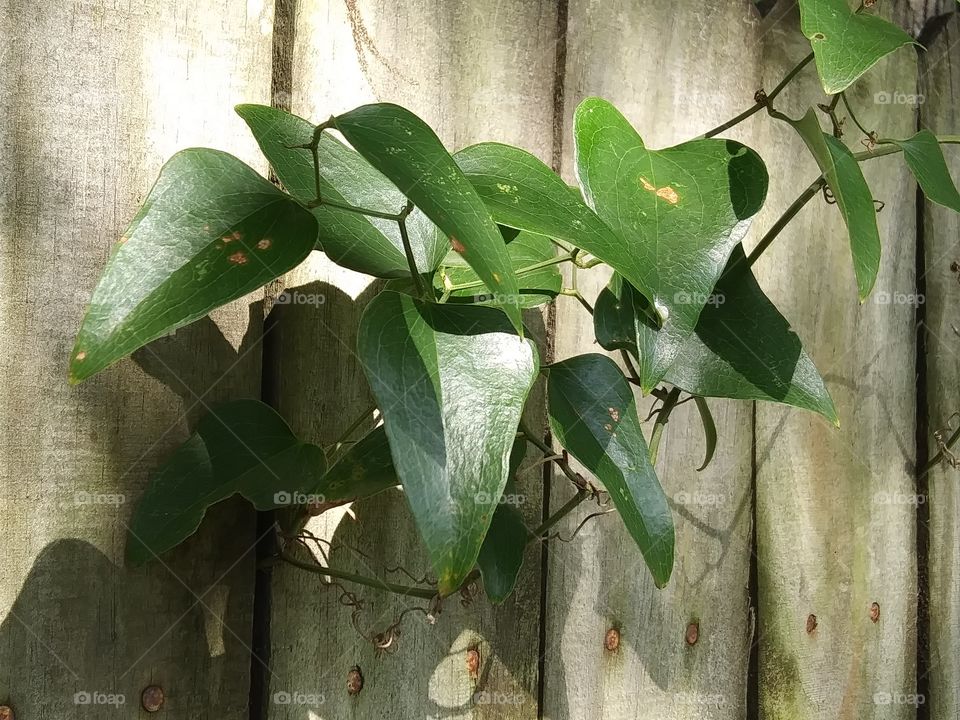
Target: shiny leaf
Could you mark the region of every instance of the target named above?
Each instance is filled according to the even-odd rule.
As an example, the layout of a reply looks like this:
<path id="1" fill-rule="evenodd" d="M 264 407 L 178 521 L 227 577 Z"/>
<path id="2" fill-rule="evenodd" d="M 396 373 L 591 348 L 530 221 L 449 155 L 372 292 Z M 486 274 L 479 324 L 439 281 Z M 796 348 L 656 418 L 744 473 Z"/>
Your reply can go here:
<path id="1" fill-rule="evenodd" d="M 628 530 L 640 549 L 658 587 L 666 586 L 672 572 L 674 556 L 674 526 L 668 502 L 648 458 L 648 448 L 642 433 L 633 394 L 621 371 L 609 357 L 587 353 L 549 366 L 547 383 L 550 426 L 559 443 L 603 483 Z"/>
<path id="2" fill-rule="evenodd" d="M 509 455 L 525 400 L 539 369 L 536 348 L 513 333 L 502 313 L 490 307 L 426 304 L 399 293 L 383 292 L 370 303 L 360 322 L 357 350 L 383 416 L 393 461 L 439 579 L 439 589 L 444 595 L 454 591 L 472 569 L 507 479 Z"/>
<path id="3" fill-rule="evenodd" d="M 239 160 L 223 152 L 193 148 L 176 154 L 163 168 L 149 196 L 116 247 L 95 290 L 71 356 L 70 380 L 78 383 L 154 339 L 202 317 L 214 309 L 247 294 L 298 265 L 312 251 L 317 235 L 316 222 L 310 213 Z"/>
<path id="4" fill-rule="evenodd" d="M 760 209 L 767 191 L 767 174 L 763 162 L 752 150 L 734 141 L 713 139 L 697 140 L 658 152 L 646 149 L 640 137 L 619 112 L 606 101 L 590 97 L 577 108 L 574 123 L 577 174 L 586 198 L 605 222 L 622 238 L 623 251 L 633 258 L 642 282 L 637 288 L 652 301 L 655 313 L 662 321 L 662 331 L 655 337 L 661 348 L 642 348 L 639 370 L 643 391 L 648 392 L 663 378 L 683 341 L 692 333 L 700 313 L 731 252 L 747 232 L 751 217 Z"/>
<path id="5" fill-rule="evenodd" d="M 322 449 L 312 444 L 300 442 L 279 415 L 269 406 L 254 400 L 241 400 L 218 406 L 201 420 L 196 431 L 170 458 L 153 479 L 139 502 L 130 524 L 126 552 L 127 562 L 138 565 L 177 545 L 195 532 L 209 507 L 236 494 L 243 496 L 259 510 L 270 510 L 308 502 L 325 470 L 325 461 Z"/>
<path id="6" fill-rule="evenodd" d="M 801 136 L 822 171 L 847 227 L 860 299 L 861 303 L 868 297 L 875 283 L 880 264 L 881 244 L 872 194 L 858 163 L 849 149 L 839 140 L 823 132 L 815 113 L 811 107 L 802 119 L 789 121 Z"/>
<path id="7" fill-rule="evenodd" d="M 364 216 L 353 212 L 322 205 L 312 210 L 319 225 L 319 245 L 331 260 L 347 268 L 382 278 L 410 277 L 397 221 Z M 311 142 L 314 126 L 309 121 L 275 108 L 259 105 L 240 105 L 235 109 L 248 125 L 284 188 L 302 203 L 310 203 L 316 199 L 316 179 L 311 151 L 296 146 Z M 320 140 L 318 148 L 321 198 L 388 213 L 399 213 L 406 206 L 406 198 L 392 183 L 352 149 L 325 133 Z M 425 273 L 433 272 L 446 253 L 449 244 L 436 226 L 418 209 L 407 218 L 408 233 L 417 267 Z"/>
<path id="8" fill-rule="evenodd" d="M 912 37 L 903 30 L 878 16 L 855 12 L 846 0 L 800 0 L 801 30 L 812 46 L 818 71 L 824 91 L 830 95 L 842 92 L 885 56 L 903 46 L 913 43 Z"/>
<path id="9" fill-rule="evenodd" d="M 483 202 L 430 127 L 410 111 L 393 104 L 368 104 L 335 118 L 335 126 L 361 155 L 388 178 L 447 235 L 454 250 L 461 254 L 493 294 L 516 297 L 519 289 L 503 239 Z M 523 333 L 520 307 L 513 303 L 500 306 L 518 332 Z"/>

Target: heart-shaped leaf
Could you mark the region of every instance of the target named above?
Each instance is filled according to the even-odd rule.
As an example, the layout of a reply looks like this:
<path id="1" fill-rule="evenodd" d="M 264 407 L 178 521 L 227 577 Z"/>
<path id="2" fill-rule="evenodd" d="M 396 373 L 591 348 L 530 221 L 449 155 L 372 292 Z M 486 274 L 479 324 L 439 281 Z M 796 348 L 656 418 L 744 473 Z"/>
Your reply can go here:
<path id="1" fill-rule="evenodd" d="M 483 580 L 484 590 L 493 604 L 500 604 L 512 593 L 518 578 L 530 533 L 517 506 L 524 498 L 515 491 L 514 477 L 526 451 L 526 440 L 518 439 L 514 444 L 510 458 L 509 478 L 478 556 L 477 563 Z"/>
<path id="2" fill-rule="evenodd" d="M 589 252 L 614 268 L 642 290 L 647 274 L 642 258 L 631 252 L 629 247 L 584 202 L 578 191 L 567 186 L 552 170 L 536 157 L 522 149 L 497 143 L 480 143 L 460 150 L 453 157 L 483 199 L 497 223 L 566 241 Z"/>
<path id="3" fill-rule="evenodd" d="M 918 182 L 926 197 L 934 202 L 960 212 L 960 194 L 950 175 L 940 144 L 934 134 L 928 130 L 922 130 L 907 140 L 895 140 L 891 141 L 903 150 L 905 160 Z"/>
<path id="4" fill-rule="evenodd" d="M 300 442 L 283 420 L 272 408 L 256 400 L 241 400 L 218 406 L 201 420 L 196 431 L 170 458 L 153 479 L 141 499 L 131 520 L 126 551 L 127 562 L 138 565 L 177 545 L 195 532 L 209 507 L 236 494 L 243 496 L 260 511 L 308 503 L 326 468 L 322 449 L 312 444 Z"/>
<path id="5" fill-rule="evenodd" d="M 664 379 L 692 395 L 778 402 L 818 412 L 836 425 L 838 421 L 834 405 L 816 368 L 787 322 L 762 291 L 747 263 L 742 246 L 738 246 L 731 255 L 727 270 L 721 278 L 699 318 L 695 333 L 689 336 L 674 355 L 676 359 Z M 640 345 L 660 348 L 660 344 L 641 337 L 658 335 L 643 311 L 634 308 L 645 300 L 629 284 L 616 276 L 598 298 L 594 313 L 596 338 L 604 349 L 625 349 L 637 354 L 637 335 L 641 336 Z"/>
<path id="6" fill-rule="evenodd" d="M 840 140 L 823 132 L 815 113 L 812 107 L 800 120 L 788 120 L 801 136 L 820 168 L 834 197 L 848 230 L 859 296 L 861 303 L 868 297 L 875 283 L 880 264 L 881 244 L 872 194 L 856 159 L 851 152 Z"/>
<path id="7" fill-rule="evenodd" d="M 550 426 L 559 443 L 603 483 L 631 535 L 640 549 L 658 587 L 664 587 L 672 574 L 674 555 L 674 526 L 668 502 L 649 460 L 647 444 L 642 434 L 633 393 L 620 370 L 610 358 L 597 354 L 585 354 L 549 366 L 547 383 Z"/>
<path id="8" fill-rule="evenodd" d="M 518 296 L 518 286 L 503 239 L 484 203 L 431 128 L 416 115 L 397 105 L 382 103 L 365 105 L 335 118 L 335 126 L 361 155 L 387 177 L 449 237 L 451 246 L 461 255 L 493 294 L 514 297 Z M 514 303 L 500 306 L 519 333 L 523 332 L 520 307 Z"/>
<path id="9" fill-rule="evenodd" d="M 206 315 L 215 308 L 247 294 L 298 265 L 313 249 L 318 228 L 311 214 L 239 160 L 226 153 L 207 149 L 190 149 L 176 154 L 164 167 L 143 206 L 120 240 L 95 290 L 71 356 L 70 382 L 79 382 L 154 339 Z"/>
<path id="10" fill-rule="evenodd" d="M 510 451 L 526 397 L 539 369 L 535 346 L 514 334 L 500 311 L 488 307 L 423 303 L 401 293 L 383 292 L 370 302 L 359 324 L 358 353 L 383 416 L 395 467 L 438 576 L 439 591 L 444 595 L 454 591 L 472 569 L 508 476 Z"/>
<path id="11" fill-rule="evenodd" d="M 880 17 L 854 11 L 849 5 L 847 0 L 800 0 L 801 20 L 801 29 L 805 37 L 811 42 L 819 75 L 825 92 L 832 95 L 843 91 L 847 88 L 885 56 L 903 46 L 913 43 L 912 37 L 903 30 Z"/>
<path id="12" fill-rule="evenodd" d="M 315 493 L 322 495 L 325 502 L 339 503 L 373 495 L 399 484 L 390 452 L 390 448 L 384 427 L 380 425 L 340 455 L 320 481 Z"/>
<path id="13" fill-rule="evenodd" d="M 643 390 L 648 393 L 663 377 L 684 340 L 692 333 L 700 313 L 731 252 L 747 232 L 751 217 L 760 209 L 767 191 L 767 173 L 761 158 L 749 148 L 733 141 L 712 139 L 696 140 L 658 152 L 646 149 L 639 135 L 609 102 L 591 97 L 578 106 L 574 121 L 577 175 L 584 194 L 602 220 L 622 239 L 624 252 L 634 258 L 636 270 L 641 276 L 643 293 L 649 297 L 662 323 L 663 346 L 655 353 L 649 348 L 642 348 L 639 371 Z"/>
<path id="14" fill-rule="evenodd" d="M 562 279 L 557 263 L 556 246 L 545 236 L 521 231 L 506 243 L 511 263 L 517 275 L 519 294 L 516 298 L 498 297 L 485 292 L 485 286 L 475 273 L 457 253 L 450 253 L 434 278 L 434 287 L 441 293 L 450 288 L 449 302 L 460 300 L 483 304 L 502 304 L 510 301 L 524 308 L 531 308 L 549 302 L 559 294 L 562 286 Z"/>
<path id="15" fill-rule="evenodd" d="M 319 244 L 331 260 L 347 268 L 382 278 L 410 277 L 399 227 L 396 221 L 365 216 L 349 211 L 322 205 L 312 210 L 319 224 Z M 238 105 L 235 110 L 247 124 L 285 189 L 304 204 L 316 200 L 316 179 L 311 152 L 298 146 L 312 141 L 314 126 L 309 121 L 273 107 L 258 105 Z M 354 151 L 325 133 L 319 141 L 320 191 L 322 199 L 388 213 L 399 213 L 406 205 L 406 197 L 385 177 Z M 420 210 L 415 210 L 407 219 L 408 233 L 417 267 L 424 273 L 432 272 L 444 257 L 449 246 L 445 237 Z"/>

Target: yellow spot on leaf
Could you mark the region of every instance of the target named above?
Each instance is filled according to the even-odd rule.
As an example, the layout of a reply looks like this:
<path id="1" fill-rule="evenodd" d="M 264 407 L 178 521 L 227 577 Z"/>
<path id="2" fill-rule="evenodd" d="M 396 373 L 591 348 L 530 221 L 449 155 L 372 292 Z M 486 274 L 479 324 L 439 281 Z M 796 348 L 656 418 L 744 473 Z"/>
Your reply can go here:
<path id="1" fill-rule="evenodd" d="M 228 260 L 232 263 L 239 265 L 245 264 L 249 261 L 245 253 L 241 251 L 238 251 L 229 256 Z"/>
<path id="2" fill-rule="evenodd" d="M 620 414 L 618 409 L 613 407 L 608 408 L 608 413 L 614 422 L 619 422 L 620 418 Z"/>
<path id="3" fill-rule="evenodd" d="M 501 277 L 498 272 L 493 272 L 492 275 L 495 282 L 500 283 L 502 282 Z"/>
<path id="4" fill-rule="evenodd" d="M 666 201 L 672 205 L 677 205 L 680 199 L 678 194 L 673 188 L 668 185 L 661 188 L 657 188 L 644 177 L 640 177 L 640 182 L 643 188 L 650 192 L 654 192 L 656 196 Z"/>
<path id="5" fill-rule="evenodd" d="M 86 352 L 85 351 L 81 351 L 76 354 L 75 359 L 75 360 L 79 362 L 84 360 L 86 356 Z"/>
<path id="6" fill-rule="evenodd" d="M 265 238 L 260 240 L 257 244 L 257 248 L 261 250 L 265 250 L 269 248 L 272 244 L 272 240 L 268 238 Z"/>

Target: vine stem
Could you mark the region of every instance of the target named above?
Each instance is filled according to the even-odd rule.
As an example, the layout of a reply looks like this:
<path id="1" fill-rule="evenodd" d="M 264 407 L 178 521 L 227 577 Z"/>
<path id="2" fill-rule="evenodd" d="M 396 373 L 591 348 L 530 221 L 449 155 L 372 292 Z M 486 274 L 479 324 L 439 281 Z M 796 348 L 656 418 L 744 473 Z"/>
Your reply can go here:
<path id="1" fill-rule="evenodd" d="M 280 554 L 279 558 L 286 563 L 315 574 L 355 583 L 369 587 L 388 591 L 399 595 L 415 597 L 431 600 L 437 595 L 436 589 L 422 588 L 388 582 L 383 580 L 313 563 L 304 562 L 285 552 Z"/>
<path id="2" fill-rule="evenodd" d="M 572 261 L 572 254 L 568 254 L 556 257 L 546 260 L 521 268 L 515 271 L 516 276 L 522 276 L 528 274 L 559 264 Z M 485 286 L 484 281 L 472 281 L 465 283 L 451 285 L 445 289 L 451 292 Z"/>
<path id="3" fill-rule="evenodd" d="M 371 406 L 365 409 L 363 413 L 356 418 L 333 444 L 329 447 L 335 450 L 345 443 L 356 430 L 377 410 L 377 405 L 374 401 Z"/>
<path id="4" fill-rule="evenodd" d="M 649 456 L 651 465 L 655 465 L 658 455 L 659 444 L 665 427 L 673 410 L 676 406 L 681 392 L 679 388 L 673 388 L 668 394 L 664 400 L 661 409 L 659 410 L 651 436 L 649 447 Z"/>
<path id="5" fill-rule="evenodd" d="M 399 228 L 406 259 L 418 296 L 423 300 L 426 296 L 423 281 L 416 263 L 409 237 L 406 224 L 406 213 L 398 221 Z"/>
<path id="6" fill-rule="evenodd" d="M 758 94 L 758 98 L 755 104 L 735 117 L 705 133 L 700 138 L 711 138 L 739 124 L 767 107 L 785 88 L 814 58 L 812 51 L 792 69 L 774 89 L 771 93 L 764 95 Z"/>

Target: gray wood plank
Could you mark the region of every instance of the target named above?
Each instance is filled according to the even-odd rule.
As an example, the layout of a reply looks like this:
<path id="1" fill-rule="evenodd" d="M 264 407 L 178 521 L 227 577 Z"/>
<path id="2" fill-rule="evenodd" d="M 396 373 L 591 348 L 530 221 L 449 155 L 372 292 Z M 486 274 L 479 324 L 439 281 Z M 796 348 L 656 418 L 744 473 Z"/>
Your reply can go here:
<path id="1" fill-rule="evenodd" d="M 960 546 L 958 542 L 957 519 L 960 508 L 957 469 L 941 463 L 928 474 L 928 554 L 926 570 L 929 586 L 929 654 L 928 658 L 929 716 L 932 720 L 957 717 L 960 712 L 960 609 Z M 960 380 L 960 337 L 958 333 L 957 301 L 960 297 L 960 283 L 951 265 L 960 259 L 960 217 L 953 211 L 925 200 L 923 211 L 926 298 L 924 336 L 926 345 L 929 454 L 932 459 L 939 451 L 932 433 L 939 431 L 944 439 L 948 439 L 959 420 L 952 415 L 960 410 L 956 389 Z M 939 133 L 955 134 L 960 126 L 958 103 L 960 96 L 960 18 L 955 16 L 922 56 L 920 66 L 920 91 L 926 99 L 920 109 L 921 125 Z M 954 181 L 960 181 L 960 154 L 954 146 L 944 150 Z"/>
<path id="2" fill-rule="evenodd" d="M 237 504 L 219 510 L 186 547 L 139 571 L 122 568 L 126 522 L 150 472 L 187 434 L 187 425 L 212 402 L 227 397 L 259 395 L 260 304 L 251 297 L 160 341 L 78 387 L 67 386 L 67 359 L 86 304 L 113 245 L 149 189 L 163 161 L 178 148 L 201 144 L 232 151 L 253 162 L 256 147 L 232 109 L 235 102 L 269 100 L 272 4 L 72 1 L 43 4 L 4 0 L 0 5 L 0 265 L 4 280 L 0 328 L 3 379 L 0 494 L 5 510 L 0 597 L 0 702 L 12 706 L 18 718 L 82 718 L 108 715 L 115 709 L 95 703 L 122 694 L 124 716 L 137 715 L 141 691 L 152 683 L 163 687 L 169 718 L 246 718 L 252 585 L 253 514 Z"/>
<path id="3" fill-rule="evenodd" d="M 430 2 L 312 0 L 299 2 L 293 70 L 293 112 L 319 121 L 371 100 L 395 101 L 412 109 L 430 123 L 453 150 L 480 140 L 495 139 L 520 145 L 550 161 L 556 14 L 555 3 L 500 3 L 493 7 L 458 0 L 439 4 Z M 390 652 L 378 657 L 368 637 L 385 629 L 404 608 L 418 604 L 374 590 L 357 591 L 366 605 L 354 628 L 350 609 L 337 603 L 338 591 L 302 571 L 281 567 L 274 571 L 272 602 L 272 664 L 269 718 L 303 718 L 307 709 L 322 717 L 534 718 L 537 713 L 537 667 L 539 620 L 539 556 L 531 551 L 527 556 L 518 592 L 502 606 L 494 609 L 481 593 L 468 608 L 449 598 L 435 626 L 427 625 L 421 613 L 408 615 Z M 308 265 L 287 277 L 287 286 L 325 296 L 319 307 L 282 306 L 276 324 L 282 355 L 279 362 L 279 408 L 302 433 L 330 444 L 372 400 L 354 351 L 359 314 L 381 285 L 361 275 L 335 267 L 317 253 Z M 331 564 L 404 582 L 402 574 L 385 574 L 384 565 L 401 565 L 420 576 L 429 568 L 403 495 L 395 492 L 353 505 L 354 519 L 332 510 L 310 526 L 340 547 L 331 554 Z M 522 508 L 532 526 L 539 521 L 541 484 L 537 470 L 527 475 L 521 491 L 529 501 Z M 277 692 L 313 694 L 323 705 L 312 708 L 274 703 Z M 363 690 L 352 698 L 347 691 L 347 675 L 357 665 L 364 676 Z M 468 650 L 478 650 L 480 665 L 474 677 L 468 669 Z"/>
<path id="4" fill-rule="evenodd" d="M 883 247 L 882 265 L 874 293 L 861 307 L 858 303 L 847 234 L 838 211 L 817 197 L 800 213 L 754 267 L 762 286 L 789 320 L 826 381 L 840 415 L 841 429 L 811 414 L 763 403 L 757 404 L 757 539 L 759 594 L 758 628 L 760 714 L 767 718 L 908 718 L 917 710 L 905 700 L 914 692 L 916 636 L 916 575 L 913 465 L 915 456 L 915 303 L 915 199 L 913 183 L 899 159 L 872 160 L 862 166 L 875 198 L 887 203 L 878 218 Z M 911 106 L 875 102 L 876 93 L 915 94 L 917 60 L 907 49 L 882 62 L 847 92 L 862 122 L 889 137 L 908 137 L 916 125 Z M 766 120 L 757 130 L 757 142 L 775 180 L 760 225 L 768 226 L 819 173 L 793 128 Z M 764 68 L 776 77 L 781 77 L 811 50 L 798 31 L 798 16 L 786 1 L 772 12 L 763 38 Z M 777 108 L 796 118 L 824 97 L 812 65 L 778 99 Z M 845 140 L 859 151 L 857 129 L 847 120 Z M 879 619 L 871 621 L 871 604 L 878 603 Z"/>
<path id="5" fill-rule="evenodd" d="M 616 515 L 592 520 L 573 542 L 550 547 L 547 592 L 544 718 L 742 718 L 745 714 L 747 672 L 751 634 L 748 589 L 751 524 L 751 404 L 711 401 L 721 440 L 711 467 L 697 474 L 703 458 L 703 432 L 693 403 L 678 407 L 665 431 L 657 473 L 672 503 L 677 530 L 676 565 L 669 586 L 657 591 L 638 551 Z M 675 3 L 595 2 L 572 0 L 569 8 L 563 174 L 573 180 L 571 124 L 574 109 L 585 96 L 598 95 L 611 100 L 638 129 L 649 147 L 665 147 L 694 137 L 752 104 L 760 72 L 749 45 L 729 40 L 750 33 L 760 17 L 750 3 Z M 556 358 L 600 350 L 593 340 L 592 320 L 575 302 L 563 297 L 557 314 Z M 580 273 L 579 286 L 591 301 L 607 281 L 606 272 Z M 551 505 L 556 508 L 572 494 L 569 486 L 557 479 Z M 621 631 L 619 650 L 605 650 L 604 638 L 611 627 Z M 587 507 L 559 529 L 567 537 L 592 508 Z M 686 641 L 689 626 L 699 628 L 695 645 Z"/>

